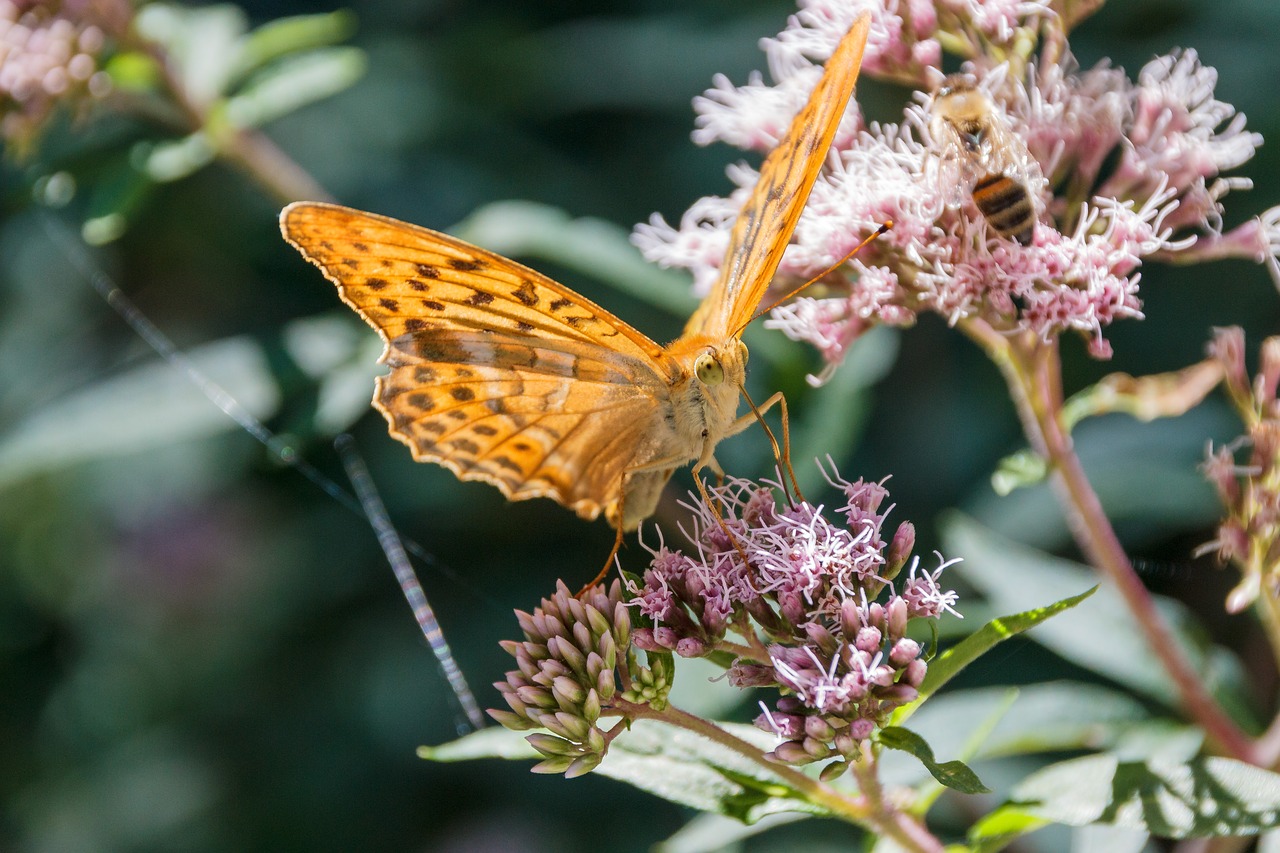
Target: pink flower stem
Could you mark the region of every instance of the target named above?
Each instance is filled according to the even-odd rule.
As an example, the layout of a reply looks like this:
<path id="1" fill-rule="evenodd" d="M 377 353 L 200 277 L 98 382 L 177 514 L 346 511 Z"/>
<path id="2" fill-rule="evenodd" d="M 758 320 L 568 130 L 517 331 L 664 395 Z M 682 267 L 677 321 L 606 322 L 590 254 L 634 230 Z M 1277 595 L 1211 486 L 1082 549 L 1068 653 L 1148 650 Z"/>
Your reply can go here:
<path id="1" fill-rule="evenodd" d="M 1185 711 L 1203 728 L 1211 742 L 1224 754 L 1243 761 L 1254 761 L 1254 745 L 1217 704 L 1186 656 L 1178 640 L 1159 615 L 1151 595 L 1136 574 L 1074 452 L 1072 440 L 1061 419 L 1063 400 L 1057 339 L 1046 342 L 1034 336 L 1005 336 L 978 319 L 961 323 L 961 328 L 984 349 L 1004 374 L 1030 445 L 1050 463 L 1051 481 L 1076 542 L 1092 565 L 1116 586 L 1151 647 L 1175 685 Z"/>
<path id="2" fill-rule="evenodd" d="M 631 719 L 646 718 L 662 722 L 697 733 L 757 764 L 782 779 L 809 802 L 823 807 L 834 816 L 868 828 L 879 835 L 893 840 L 904 850 L 919 853 L 941 853 L 943 846 L 923 825 L 908 815 L 892 808 L 879 797 L 878 782 L 871 787 L 878 794 L 873 797 L 865 787 L 861 795 L 846 795 L 789 765 L 772 762 L 756 746 L 729 733 L 712 722 L 671 706 L 659 711 L 647 705 L 619 701 L 612 702 L 614 709 Z"/>

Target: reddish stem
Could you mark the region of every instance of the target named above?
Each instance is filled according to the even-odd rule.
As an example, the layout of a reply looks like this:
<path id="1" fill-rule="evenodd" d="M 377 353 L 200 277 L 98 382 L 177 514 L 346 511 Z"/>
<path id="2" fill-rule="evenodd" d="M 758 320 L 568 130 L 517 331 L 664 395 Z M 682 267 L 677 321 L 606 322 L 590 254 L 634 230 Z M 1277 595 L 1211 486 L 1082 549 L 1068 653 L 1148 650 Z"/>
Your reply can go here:
<path id="1" fill-rule="evenodd" d="M 1051 464 L 1051 481 L 1076 542 L 1091 564 L 1114 584 L 1134 616 L 1149 645 L 1173 681 L 1185 711 L 1203 728 L 1211 742 L 1224 754 L 1243 761 L 1254 761 L 1254 746 L 1248 736 L 1238 728 L 1214 700 L 1174 634 L 1161 617 L 1150 594 L 1134 570 L 1075 454 L 1072 439 L 1060 420 L 1063 403 L 1059 354 L 1056 339 L 1047 343 L 1035 337 L 1005 337 L 979 321 L 963 323 L 964 329 L 992 358 L 1005 376 L 1030 445 Z"/>

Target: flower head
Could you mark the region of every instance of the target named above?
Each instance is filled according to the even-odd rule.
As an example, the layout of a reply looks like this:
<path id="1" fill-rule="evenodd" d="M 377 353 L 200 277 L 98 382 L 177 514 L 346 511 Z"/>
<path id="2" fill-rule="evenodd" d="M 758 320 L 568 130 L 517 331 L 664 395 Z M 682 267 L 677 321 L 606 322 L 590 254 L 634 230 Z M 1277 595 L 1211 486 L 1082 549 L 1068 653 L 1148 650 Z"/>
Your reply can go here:
<path id="1" fill-rule="evenodd" d="M 735 479 L 709 490 L 709 498 L 685 504 L 695 513 L 687 535 L 693 548 L 687 553 L 659 543 L 640 582 L 630 583 L 631 604 L 648 624 L 633 631 L 633 641 L 642 649 L 695 657 L 731 649 L 738 658 L 729 670 L 729 681 L 739 687 L 777 686 L 786 694 L 773 711 L 767 708 L 756 723 L 786 739 L 771 756 L 794 764 L 836 757 L 841 767 L 861 749 L 860 744 L 893 709 L 914 699 L 927 668 L 919 643 L 906 635 L 911 620 L 954 612 L 955 594 L 938 587 L 940 571 L 918 574 L 915 562 L 899 595 L 892 579 L 910 558 L 915 527 L 905 522 L 887 540 L 883 533 L 888 493 L 882 483 L 844 480 L 831 470 L 827 481 L 843 495 L 842 522 L 832 521 L 822 507 L 798 499 L 778 503 L 775 485 Z"/>
<path id="2" fill-rule="evenodd" d="M 1246 370 L 1243 331 L 1237 328 L 1219 330 L 1209 353 L 1223 365 L 1227 393 L 1245 425 L 1246 435 L 1216 450 L 1210 445 L 1203 471 L 1217 489 L 1227 512 L 1214 541 L 1202 546 L 1201 552 L 1216 551 L 1221 558 L 1235 563 L 1242 571 L 1242 580 L 1228 595 L 1227 610 L 1237 613 L 1252 604 L 1265 589 L 1275 589 L 1280 582 L 1280 401 L 1276 395 L 1280 378 L 1280 337 L 1269 338 L 1263 342 L 1258 373 L 1251 380 Z"/>
<path id="3" fill-rule="evenodd" d="M 73 105 L 104 95 L 111 87 L 106 73 L 100 70 L 100 57 L 110 33 L 123 31 L 133 12 L 125 0 L 55 0 L 51 2 L 31 2 L 27 0 L 0 0 L 0 138 L 21 153 L 36 139 L 59 103 Z"/>
<path id="4" fill-rule="evenodd" d="M 1250 160 L 1262 137 L 1246 130 L 1244 117 L 1214 95 L 1217 74 L 1190 51 L 1177 51 L 1149 62 L 1133 80 L 1107 65 L 1081 71 L 1065 48 L 1065 22 L 1041 0 L 805 0 L 783 34 L 764 43 L 774 86 L 757 77 L 736 90 L 724 78 L 697 104 L 699 143 L 716 140 L 751 149 L 767 149 L 813 85 L 816 68 L 859 12 L 869 8 L 874 18 L 862 73 L 916 87 L 897 124 L 867 123 L 851 109 L 778 269 L 779 292 L 820 275 L 827 293 L 776 308 L 766 324 L 816 347 L 829 365 L 838 364 L 854 339 L 873 324 L 909 325 L 921 310 L 938 313 L 951 323 L 984 323 L 997 331 L 1047 340 L 1068 331 L 1081 334 L 1096 358 L 1110 357 L 1106 328 L 1117 320 L 1141 318 L 1140 267 L 1148 259 L 1190 261 L 1237 255 L 1266 262 L 1279 278 L 1280 214 L 1273 211 L 1224 235 L 1221 200 L 1232 189 L 1248 188 L 1248 180 L 1224 174 Z M 729 230 L 757 175 L 744 166 L 730 171 L 740 188 L 727 198 L 701 199 L 674 227 L 658 217 L 636 228 L 634 241 L 651 261 L 691 269 L 698 289 L 710 285 L 724 256 Z M 968 130 L 961 145 L 949 139 L 938 116 L 958 103 L 944 96 L 941 44 L 959 52 L 975 95 L 963 103 Z M 1000 199 L 1021 199 L 1025 229 L 1007 234 L 984 210 L 981 189 L 995 186 Z M 1040 33 L 1061 35 L 1042 56 L 1024 60 L 1016 46 Z M 842 260 L 858 243 L 890 219 L 895 226 L 851 261 Z"/>

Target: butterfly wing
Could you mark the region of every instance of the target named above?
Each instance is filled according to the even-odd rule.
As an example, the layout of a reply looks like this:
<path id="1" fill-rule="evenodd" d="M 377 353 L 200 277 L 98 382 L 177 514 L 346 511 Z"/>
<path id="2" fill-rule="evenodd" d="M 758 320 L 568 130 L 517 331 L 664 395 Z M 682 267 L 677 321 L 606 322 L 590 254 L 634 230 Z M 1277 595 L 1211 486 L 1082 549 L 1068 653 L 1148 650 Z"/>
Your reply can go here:
<path id="1" fill-rule="evenodd" d="M 834 50 L 805 107 L 794 118 L 785 136 L 764 160 L 755 189 L 735 221 L 725 259 L 715 283 L 685 327 L 685 337 L 701 333 L 718 340 L 740 332 L 757 309 L 774 276 L 835 135 L 858 76 L 871 20 L 866 12 L 857 19 Z"/>
<path id="2" fill-rule="evenodd" d="M 587 518 L 615 511 L 624 470 L 651 448 L 662 427 L 670 383 L 659 346 L 583 296 L 513 261 L 428 229 L 336 205 L 304 202 L 289 205 L 280 213 L 283 236 L 337 285 L 342 299 L 380 333 L 386 345 L 381 361 L 392 368 L 377 384 L 374 403 L 389 421 L 391 434 L 411 448 L 415 459 L 441 463 L 462 479 L 488 481 L 512 500 L 549 495 Z"/>

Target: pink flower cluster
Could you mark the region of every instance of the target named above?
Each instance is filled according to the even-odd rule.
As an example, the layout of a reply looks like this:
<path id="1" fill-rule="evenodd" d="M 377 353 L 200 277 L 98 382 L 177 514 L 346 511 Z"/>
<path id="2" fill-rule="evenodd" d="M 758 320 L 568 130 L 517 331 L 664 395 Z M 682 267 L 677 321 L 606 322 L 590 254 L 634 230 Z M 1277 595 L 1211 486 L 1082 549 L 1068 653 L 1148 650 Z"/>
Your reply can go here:
<path id="1" fill-rule="evenodd" d="M 126 0 L 64 0 L 60 2 L 31 2 L 27 0 L 0 0 L 0 138 L 20 149 L 37 135 L 58 103 L 85 97 L 100 97 L 110 90 L 110 79 L 99 67 L 99 56 L 112 29 L 125 27 L 132 13 Z"/>
<path id="2" fill-rule="evenodd" d="M 1084 336 L 1096 358 L 1111 355 L 1103 330 L 1118 318 L 1141 318 L 1140 267 L 1145 259 L 1191 261 L 1233 256 L 1267 263 L 1279 279 L 1280 208 L 1224 234 L 1221 199 L 1232 189 L 1248 188 L 1248 179 L 1223 174 L 1249 161 L 1262 138 L 1244 129 L 1244 116 L 1214 97 L 1216 74 L 1188 50 L 1153 59 L 1133 79 L 1106 65 L 1082 72 L 1066 50 L 1062 23 L 1044 0 L 804 0 L 784 32 L 763 42 L 774 85 L 757 77 L 737 88 L 721 77 L 696 103 L 698 143 L 723 141 L 747 150 L 767 151 L 809 94 L 824 59 L 858 13 L 868 9 L 874 17 L 862 75 L 906 83 L 918 89 L 898 124 L 866 123 L 851 106 L 779 270 L 779 292 L 821 275 L 824 296 L 801 297 L 776 310 L 765 324 L 815 346 L 831 366 L 839 363 L 850 343 L 873 324 L 909 325 L 919 311 L 935 311 L 953 324 L 978 319 L 1005 333 L 1028 332 L 1045 339 L 1071 330 Z M 937 166 L 948 156 L 930 125 L 945 46 L 962 54 L 965 70 L 994 106 L 988 119 L 1009 141 L 1011 163 L 1026 160 L 1024 184 L 1039 220 L 1027 246 L 999 235 L 972 201 L 973 183 Z M 738 188 L 730 196 L 702 198 L 673 226 L 657 215 L 637 228 L 632 239 L 650 261 L 689 269 L 702 293 L 718 275 L 732 222 L 756 182 L 757 172 L 740 164 L 729 171 Z M 1022 64 L 995 59 L 1014 55 L 1013 43 L 1059 27 L 1060 47 Z M 891 219 L 895 227 L 850 262 L 840 263 L 859 242 Z"/>
<path id="3" fill-rule="evenodd" d="M 808 761 L 842 752 L 833 739 L 856 730 L 858 742 L 892 709 L 913 699 L 927 668 L 917 642 L 905 636 L 909 621 L 954 612 L 955 594 L 940 587 L 937 578 L 947 562 L 932 573 L 917 572 L 917 559 L 895 593 L 894 579 L 909 561 L 915 534 L 911 523 L 902 523 L 887 544 L 881 533 L 888 510 L 880 511 L 888 493 L 882 484 L 843 480 L 833 474 L 829 481 L 844 493 L 843 524 L 825 517 L 823 508 L 795 499 L 778 506 L 773 486 L 735 479 L 711 491 L 711 501 L 688 505 L 695 515 L 688 536 L 696 552 L 689 554 L 659 545 L 641 582 L 630 584 L 631 602 L 647 625 L 635 629 L 631 638 L 638 648 L 692 657 L 728 650 L 738 655 L 728 677 L 738 687 L 776 686 L 791 694 L 757 723 L 796 743 L 813 736 L 807 716 L 822 720 L 822 731 L 831 731 L 821 750 L 807 746 Z M 800 760 L 790 746 L 774 753 L 780 760 Z M 726 640 L 732 634 L 746 642 Z M 888 589 L 884 603 L 876 601 Z"/>
<path id="4" fill-rule="evenodd" d="M 1214 451 L 1211 445 L 1203 470 L 1218 491 L 1227 511 L 1215 540 L 1200 548 L 1201 554 L 1212 551 L 1240 567 L 1242 579 L 1227 597 L 1227 611 L 1237 613 L 1252 605 L 1265 590 L 1271 598 L 1280 580 L 1280 387 L 1280 337 L 1267 338 L 1262 344 L 1258 372 L 1251 378 L 1247 370 L 1243 330 L 1237 327 L 1218 330 L 1209 353 L 1223 368 L 1225 390 L 1246 427 L 1246 435 Z"/>

